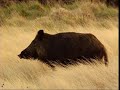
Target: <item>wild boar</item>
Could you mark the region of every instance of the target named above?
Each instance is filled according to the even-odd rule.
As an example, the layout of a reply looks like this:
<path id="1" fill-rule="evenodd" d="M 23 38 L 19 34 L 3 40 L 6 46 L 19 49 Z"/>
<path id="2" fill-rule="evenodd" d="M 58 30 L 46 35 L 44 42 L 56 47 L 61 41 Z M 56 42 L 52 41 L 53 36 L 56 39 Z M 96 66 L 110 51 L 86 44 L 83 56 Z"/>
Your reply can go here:
<path id="1" fill-rule="evenodd" d="M 101 60 L 104 56 L 104 61 L 106 66 L 108 63 L 108 58 L 106 50 L 104 46 L 93 34 L 87 33 L 82 33 L 68 32 L 53 34 L 53 35 L 46 33 L 44 33 L 44 30 L 39 30 L 35 38 L 28 47 L 21 52 L 18 56 L 21 58 L 28 59 L 32 58 L 33 59 L 37 59 L 43 61 L 43 62 L 48 64 L 49 66 L 54 67 L 53 63 L 57 62 L 60 63 L 65 64 L 63 65 L 72 64 L 74 62 L 78 62 L 76 61 L 82 59 L 86 61 L 89 60 L 94 59 Z"/>

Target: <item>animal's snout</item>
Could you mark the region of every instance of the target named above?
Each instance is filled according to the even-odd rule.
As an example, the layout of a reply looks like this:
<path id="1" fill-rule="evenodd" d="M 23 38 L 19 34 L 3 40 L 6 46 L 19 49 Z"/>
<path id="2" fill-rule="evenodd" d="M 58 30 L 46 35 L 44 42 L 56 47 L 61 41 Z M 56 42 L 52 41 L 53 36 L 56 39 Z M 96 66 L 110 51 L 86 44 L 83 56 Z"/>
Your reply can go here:
<path id="1" fill-rule="evenodd" d="M 17 56 L 21 59 L 22 58 L 20 54 Z"/>

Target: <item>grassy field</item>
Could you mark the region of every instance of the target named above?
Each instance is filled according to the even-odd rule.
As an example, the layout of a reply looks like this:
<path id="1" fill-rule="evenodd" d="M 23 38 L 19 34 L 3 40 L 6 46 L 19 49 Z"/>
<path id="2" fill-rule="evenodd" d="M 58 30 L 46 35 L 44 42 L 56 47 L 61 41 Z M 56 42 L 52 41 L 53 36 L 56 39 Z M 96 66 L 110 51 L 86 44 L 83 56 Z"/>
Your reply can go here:
<path id="1" fill-rule="evenodd" d="M 49 9 L 49 7 L 41 7 L 46 10 L 47 14 L 45 12 L 43 16 L 38 16 L 40 15 L 34 17 L 34 15 L 30 16 L 23 16 L 19 13 L 18 12 L 14 12 L 15 8 L 13 11 L 10 18 L 6 16 L 2 15 L 1 14 L 0 38 L 0 89 L 110 89 L 114 90 L 118 89 L 118 18 L 117 13 L 118 15 L 118 10 L 115 8 L 109 7 L 108 9 L 105 5 L 101 4 L 99 4 L 101 5 L 88 3 L 86 2 L 85 4 L 81 3 L 81 4 L 77 3 L 73 5 L 61 6 L 57 5 Z M 27 60 L 23 59 L 23 60 L 19 59 L 17 55 L 25 48 L 29 45 L 36 35 L 39 29 L 43 29 L 48 33 L 52 34 L 60 32 L 72 32 L 87 33 L 91 33 L 95 35 L 105 46 L 107 49 L 109 63 L 107 68 L 103 63 L 96 62 L 96 64 L 87 65 L 81 64 L 73 66 L 69 66 L 68 68 L 64 68 L 57 65 L 55 70 L 53 70 L 49 67 L 43 63 L 37 60 Z M 2 11 L 0 12 L 7 13 L 3 11 Z"/>

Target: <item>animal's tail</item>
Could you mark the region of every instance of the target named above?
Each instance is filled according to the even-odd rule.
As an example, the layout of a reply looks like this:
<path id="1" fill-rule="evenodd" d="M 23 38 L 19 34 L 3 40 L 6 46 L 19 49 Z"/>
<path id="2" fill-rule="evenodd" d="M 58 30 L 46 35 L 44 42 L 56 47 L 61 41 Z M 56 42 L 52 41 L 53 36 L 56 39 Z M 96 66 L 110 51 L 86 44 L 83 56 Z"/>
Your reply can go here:
<path id="1" fill-rule="evenodd" d="M 108 57 L 105 47 L 103 50 L 104 57 L 105 65 L 108 66 Z"/>

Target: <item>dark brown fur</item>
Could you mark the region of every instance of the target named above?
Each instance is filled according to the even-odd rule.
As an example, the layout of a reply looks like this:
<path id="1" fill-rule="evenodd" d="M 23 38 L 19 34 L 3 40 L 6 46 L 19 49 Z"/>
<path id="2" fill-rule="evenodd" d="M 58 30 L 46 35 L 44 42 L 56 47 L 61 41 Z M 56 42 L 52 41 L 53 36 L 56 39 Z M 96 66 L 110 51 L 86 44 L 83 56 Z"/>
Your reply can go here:
<path id="1" fill-rule="evenodd" d="M 20 55 L 17 55 L 21 58 L 25 58 L 28 59 L 30 58 L 37 59 L 41 60 L 46 63 L 52 67 L 53 67 L 52 63 L 57 63 L 55 62 L 61 63 L 65 65 L 70 64 L 74 64 L 72 63 L 76 62 L 81 59 L 85 60 L 85 61 L 93 59 L 102 59 L 104 57 L 105 64 L 107 65 L 108 61 L 108 59 L 106 51 L 104 46 L 93 34 L 87 33 L 80 33 L 70 32 L 60 33 L 53 35 L 48 34 L 43 32 L 43 30 L 40 30 L 33 41 L 31 43 L 26 49 L 22 51 Z"/>

